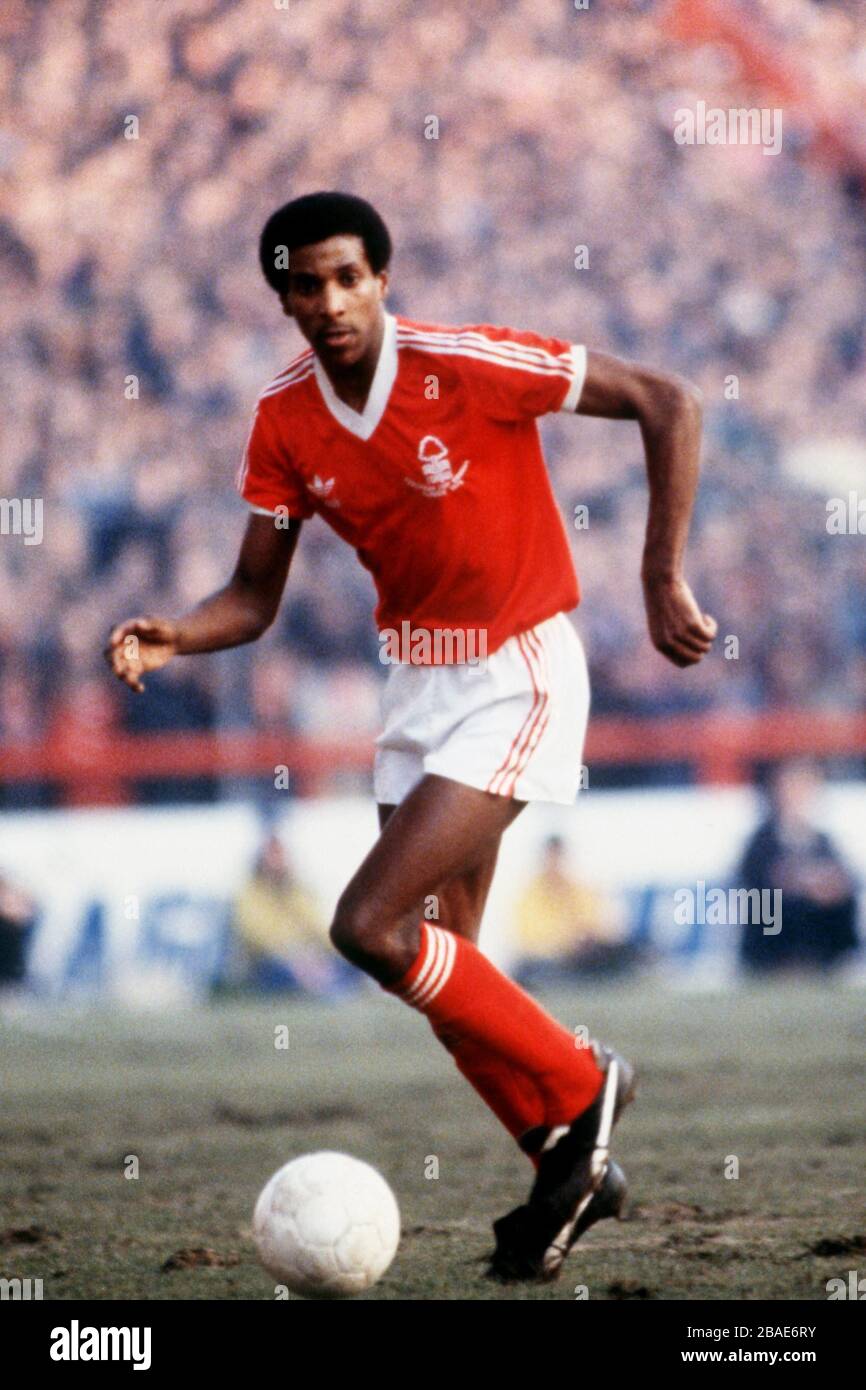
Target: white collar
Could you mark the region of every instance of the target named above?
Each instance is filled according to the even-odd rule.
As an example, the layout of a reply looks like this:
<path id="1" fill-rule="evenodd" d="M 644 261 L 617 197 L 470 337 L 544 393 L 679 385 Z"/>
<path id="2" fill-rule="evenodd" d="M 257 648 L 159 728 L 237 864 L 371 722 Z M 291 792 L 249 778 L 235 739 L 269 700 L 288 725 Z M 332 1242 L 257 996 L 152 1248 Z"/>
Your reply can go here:
<path id="1" fill-rule="evenodd" d="M 318 358 L 314 354 L 314 372 L 324 403 L 334 418 L 350 432 L 365 441 L 371 437 L 384 414 L 397 373 L 398 359 L 396 336 L 396 320 L 393 314 L 384 312 L 384 332 L 377 364 L 370 390 L 363 411 L 359 413 L 344 402 L 337 396 L 329 378 Z"/>

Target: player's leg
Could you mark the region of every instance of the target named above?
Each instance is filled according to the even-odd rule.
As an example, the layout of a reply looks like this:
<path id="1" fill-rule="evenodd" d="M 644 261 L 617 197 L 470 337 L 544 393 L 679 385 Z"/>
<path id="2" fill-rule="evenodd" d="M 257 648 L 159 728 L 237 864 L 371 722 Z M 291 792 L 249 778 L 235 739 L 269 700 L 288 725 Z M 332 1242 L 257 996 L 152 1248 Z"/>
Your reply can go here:
<path id="1" fill-rule="evenodd" d="M 529 1202 L 496 1224 L 497 1248 L 491 1271 L 499 1277 L 545 1277 L 553 1274 L 576 1236 L 589 1224 L 618 1210 L 607 1146 L 613 1121 L 627 1099 L 628 1076 L 620 1085 L 617 1066 L 599 1052 L 577 1045 L 574 1037 L 479 952 L 472 941 L 428 922 L 414 923 L 408 915 L 439 884 L 475 867 L 519 811 L 519 803 L 434 775 L 426 775 L 387 819 L 379 839 L 341 897 L 332 927 L 333 942 L 350 959 L 427 1016 L 436 1035 L 454 1057 L 457 1066 L 538 1165 L 538 1175 Z"/>
<path id="2" fill-rule="evenodd" d="M 523 808 L 523 802 L 482 791 L 445 777 L 427 774 L 385 820 L 380 837 L 342 894 L 332 927 L 332 938 L 339 951 L 387 986 L 402 978 L 418 956 L 420 922 L 425 900 L 449 883 L 463 880 L 463 890 L 452 892 L 452 900 L 463 905 L 462 919 L 469 924 L 468 904 L 480 897 L 480 889 L 492 874 L 501 835 Z M 475 896 L 468 888 L 475 882 Z"/>
<path id="3" fill-rule="evenodd" d="M 591 1050 L 576 1046 L 574 1036 L 552 1018 L 537 1003 L 481 954 L 471 940 L 407 915 L 440 884 L 476 867 L 483 856 L 492 852 L 504 830 L 519 812 L 521 804 L 436 775 L 426 775 L 386 821 L 382 834 L 341 897 L 332 927 L 333 942 L 347 957 L 426 1015 L 437 1035 L 451 1051 L 459 1067 L 503 1119 L 503 1093 L 508 1095 L 508 1125 L 518 1140 L 531 1133 L 541 1140 L 552 1128 L 568 1124 L 596 1098 L 603 1075 Z"/>
<path id="4" fill-rule="evenodd" d="M 482 851 L 475 865 L 451 877 L 433 890 L 429 902 L 420 902 L 411 913 L 415 921 L 430 920 L 443 927 L 477 943 L 483 914 L 496 866 L 500 843 L 498 839 Z M 378 808 L 380 831 L 384 826 L 396 807 L 380 804 Z M 519 811 L 526 803 L 515 803 Z"/>
<path id="5" fill-rule="evenodd" d="M 483 914 L 495 870 L 501 840 L 497 839 L 482 850 L 475 865 L 452 876 L 440 885 L 408 915 L 410 922 L 433 920 L 434 924 L 477 943 Z M 439 1040 L 450 1050 L 459 1069 L 512 1136 L 519 1139 L 531 1130 L 536 1118 L 534 1095 L 514 1072 L 504 1072 L 497 1059 L 491 1057 L 483 1044 L 474 1047 L 464 1038 L 458 1053 L 449 1048 L 449 1036 L 431 1019 L 431 1025 Z M 380 829 L 384 827 L 396 806 L 379 804 Z M 517 814 L 526 803 L 514 803 Z"/>
<path id="6" fill-rule="evenodd" d="M 385 816 L 381 839 L 342 899 L 333 933 L 348 955 L 423 1013 L 460 1068 L 533 1159 L 539 1171 L 528 1202 L 496 1224 L 497 1246 L 490 1271 L 504 1278 L 552 1276 L 575 1238 L 595 1221 L 621 1210 L 625 1180 L 608 1156 L 611 1126 L 632 1092 L 632 1070 L 607 1050 L 583 1047 L 477 951 L 473 941 L 480 915 L 467 902 L 457 914 L 466 936 L 418 919 L 419 905 L 456 880 L 468 887 L 471 872 L 492 855 L 516 805 L 533 799 L 572 804 L 581 780 L 580 756 L 589 698 L 585 658 L 568 620 L 562 614 L 506 643 L 479 672 L 398 669 L 392 672 L 374 778 L 378 801 L 398 808 Z M 407 941 L 419 951 L 409 967 L 405 953 Z M 376 879 L 385 897 L 376 903 Z M 376 916 L 387 925 L 377 934 Z M 398 884 L 390 882 L 394 863 Z"/>

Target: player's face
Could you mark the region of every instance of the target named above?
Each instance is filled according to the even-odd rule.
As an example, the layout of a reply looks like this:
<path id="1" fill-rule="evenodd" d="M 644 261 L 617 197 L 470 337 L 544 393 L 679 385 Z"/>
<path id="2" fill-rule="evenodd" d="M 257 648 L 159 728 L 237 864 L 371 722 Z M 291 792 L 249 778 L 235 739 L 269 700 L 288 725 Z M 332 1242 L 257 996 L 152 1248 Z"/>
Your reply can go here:
<path id="1" fill-rule="evenodd" d="M 362 240 L 355 235 L 340 235 L 296 250 L 290 256 L 289 289 L 283 300 L 284 312 L 295 318 L 303 335 L 323 362 L 338 369 L 353 366 L 378 345 L 382 330 L 381 307 L 388 281 L 387 271 L 374 274 L 368 262 Z"/>

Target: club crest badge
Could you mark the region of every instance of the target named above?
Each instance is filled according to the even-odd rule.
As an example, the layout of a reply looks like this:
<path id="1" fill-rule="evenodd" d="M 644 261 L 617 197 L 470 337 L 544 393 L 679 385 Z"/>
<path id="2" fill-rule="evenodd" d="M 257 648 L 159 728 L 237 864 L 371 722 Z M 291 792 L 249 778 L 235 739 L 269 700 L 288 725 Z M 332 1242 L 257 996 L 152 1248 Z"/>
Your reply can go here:
<path id="1" fill-rule="evenodd" d="M 405 483 L 410 487 L 429 497 L 441 497 L 461 487 L 470 461 L 466 459 L 455 473 L 450 460 L 448 448 L 438 437 L 427 435 L 419 442 L 418 457 L 424 481 L 406 478 Z"/>

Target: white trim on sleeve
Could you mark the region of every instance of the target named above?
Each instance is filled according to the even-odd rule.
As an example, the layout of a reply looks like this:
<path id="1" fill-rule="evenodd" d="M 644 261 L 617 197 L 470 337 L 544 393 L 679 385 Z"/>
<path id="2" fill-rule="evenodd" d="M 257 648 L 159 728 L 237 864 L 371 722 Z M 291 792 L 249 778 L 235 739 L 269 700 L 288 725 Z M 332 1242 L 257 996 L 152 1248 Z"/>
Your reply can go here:
<path id="1" fill-rule="evenodd" d="M 571 384 L 561 407 L 559 411 L 574 413 L 579 405 L 587 370 L 587 348 L 583 345 L 572 344 L 570 348 L 573 377 Z"/>
<path id="2" fill-rule="evenodd" d="M 250 511 L 256 514 L 265 516 L 276 517 L 277 513 L 275 511 L 251 504 L 248 504 Z"/>

